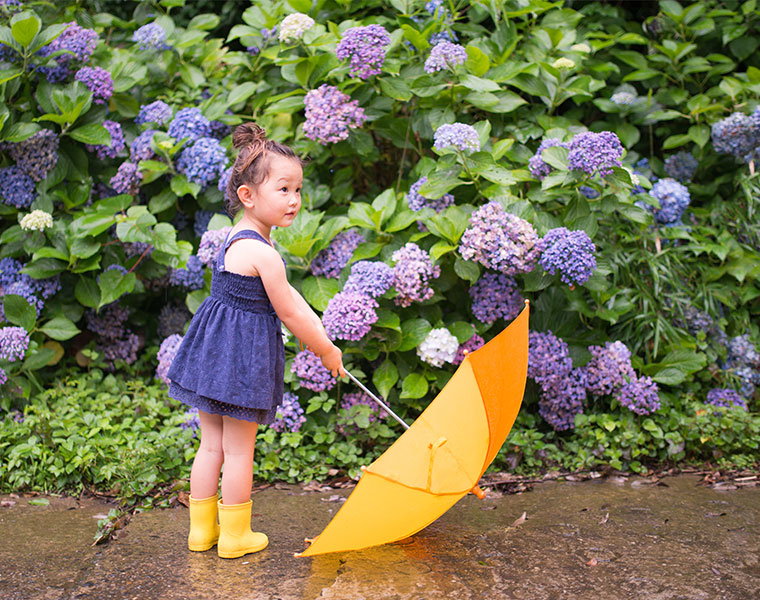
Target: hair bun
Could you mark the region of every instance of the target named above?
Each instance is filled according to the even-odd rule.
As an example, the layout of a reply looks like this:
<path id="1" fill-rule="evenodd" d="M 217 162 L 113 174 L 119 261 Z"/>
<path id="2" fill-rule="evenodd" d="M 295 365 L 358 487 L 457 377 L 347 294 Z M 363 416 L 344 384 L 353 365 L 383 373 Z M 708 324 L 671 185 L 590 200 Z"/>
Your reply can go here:
<path id="1" fill-rule="evenodd" d="M 237 126 L 233 133 L 233 146 L 237 149 L 241 149 L 248 146 L 266 141 L 266 130 L 254 122 L 249 122 Z"/>

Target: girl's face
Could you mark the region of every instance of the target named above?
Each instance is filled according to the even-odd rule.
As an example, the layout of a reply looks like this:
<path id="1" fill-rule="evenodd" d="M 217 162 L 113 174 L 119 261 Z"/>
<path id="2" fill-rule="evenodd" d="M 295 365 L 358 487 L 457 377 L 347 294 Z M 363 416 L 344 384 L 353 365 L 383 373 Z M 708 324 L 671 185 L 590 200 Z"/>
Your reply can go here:
<path id="1" fill-rule="evenodd" d="M 269 155 L 269 177 L 258 186 L 250 186 L 252 207 L 246 206 L 246 212 L 250 211 L 251 217 L 268 227 L 287 227 L 292 223 L 301 207 L 301 190 L 303 177 L 302 168 L 298 162 L 290 158 L 278 155 Z"/>

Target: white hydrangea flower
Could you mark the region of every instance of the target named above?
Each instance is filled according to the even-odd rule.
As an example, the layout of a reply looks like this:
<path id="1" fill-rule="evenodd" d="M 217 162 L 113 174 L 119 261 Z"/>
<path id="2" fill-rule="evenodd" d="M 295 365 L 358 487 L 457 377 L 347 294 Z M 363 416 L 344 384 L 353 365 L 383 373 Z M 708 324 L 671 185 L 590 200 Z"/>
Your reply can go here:
<path id="1" fill-rule="evenodd" d="M 570 69 L 575 66 L 575 62 L 569 58 L 563 57 L 555 60 L 552 66 L 558 69 Z"/>
<path id="2" fill-rule="evenodd" d="M 616 93 L 611 96 L 610 100 L 614 103 L 618 105 L 630 105 L 634 103 L 637 99 L 636 95 L 626 91 L 622 91 Z"/>
<path id="3" fill-rule="evenodd" d="M 303 34 L 315 24 L 314 19 L 302 13 L 296 13 L 286 16 L 280 25 L 279 41 L 286 43 L 296 42 L 302 38 Z"/>
<path id="4" fill-rule="evenodd" d="M 423 342 L 418 346 L 417 351 L 418 356 L 425 362 L 433 366 L 439 367 L 446 363 L 451 363 L 456 356 L 459 345 L 458 339 L 445 328 L 437 328 L 431 330 Z"/>
<path id="5" fill-rule="evenodd" d="M 592 50 L 591 49 L 589 45 L 585 43 L 577 43 L 579 44 L 575 44 L 569 48 L 573 51 L 588 53 Z"/>
<path id="6" fill-rule="evenodd" d="M 20 225 L 23 230 L 30 231 L 36 230 L 41 231 L 53 225 L 53 220 L 52 215 L 42 210 L 35 210 L 25 216 L 20 220 Z"/>

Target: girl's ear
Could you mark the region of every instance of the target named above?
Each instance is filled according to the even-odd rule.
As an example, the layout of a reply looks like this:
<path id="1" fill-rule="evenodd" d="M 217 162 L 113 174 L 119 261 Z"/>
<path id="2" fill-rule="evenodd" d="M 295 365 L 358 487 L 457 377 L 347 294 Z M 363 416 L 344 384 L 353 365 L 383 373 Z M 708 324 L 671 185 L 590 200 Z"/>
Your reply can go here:
<path id="1" fill-rule="evenodd" d="M 241 202 L 245 207 L 249 208 L 253 207 L 254 203 L 254 193 L 252 187 L 246 184 L 242 184 L 237 189 L 237 193 L 238 197 Z"/>

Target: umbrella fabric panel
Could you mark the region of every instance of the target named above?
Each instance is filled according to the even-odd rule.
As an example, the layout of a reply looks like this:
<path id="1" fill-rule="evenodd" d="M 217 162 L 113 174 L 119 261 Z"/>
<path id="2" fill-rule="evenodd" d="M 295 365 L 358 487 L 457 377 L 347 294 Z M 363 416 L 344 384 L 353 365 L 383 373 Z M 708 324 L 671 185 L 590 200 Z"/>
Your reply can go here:
<path id="1" fill-rule="evenodd" d="M 469 354 L 465 361 L 470 361 L 482 396 L 487 418 L 490 435 L 489 445 L 486 457 L 476 480 L 483 474 L 493 460 L 503 444 L 518 414 L 524 394 L 527 375 L 529 306 L 526 300 L 526 306 L 514 321 L 503 331 L 479 349 Z"/>
<path id="2" fill-rule="evenodd" d="M 489 434 L 486 414 L 472 367 L 466 362 L 461 365 L 438 395 L 404 434 L 382 455 L 368 467 L 367 471 L 410 488 L 422 490 L 437 494 L 467 493 L 478 479 L 489 444 Z"/>
<path id="3" fill-rule="evenodd" d="M 304 557 L 332 552 L 357 550 L 404 539 L 423 529 L 444 513 L 460 499 L 463 495 L 437 495 L 405 487 L 366 472 L 352 494 L 330 523 L 309 548 L 299 555 Z"/>

